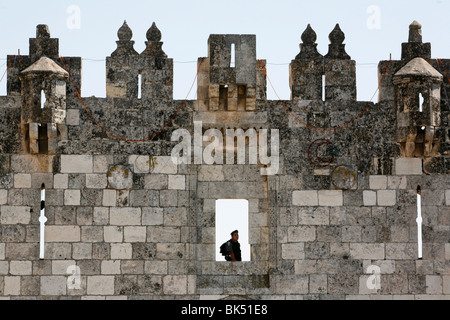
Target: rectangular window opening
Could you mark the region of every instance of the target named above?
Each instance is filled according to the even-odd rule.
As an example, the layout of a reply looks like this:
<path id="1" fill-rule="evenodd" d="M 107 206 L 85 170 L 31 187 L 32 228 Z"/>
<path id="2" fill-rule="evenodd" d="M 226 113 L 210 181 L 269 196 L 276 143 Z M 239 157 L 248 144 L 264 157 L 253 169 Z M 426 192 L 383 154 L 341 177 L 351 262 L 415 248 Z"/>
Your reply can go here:
<path id="1" fill-rule="evenodd" d="M 224 256 L 220 252 L 220 246 L 225 242 L 231 239 L 231 232 L 238 230 L 238 234 L 239 236 L 238 241 L 240 245 L 242 261 L 251 261 L 249 238 L 249 201 L 245 199 L 218 199 L 216 202 L 216 210 L 215 214 L 216 222 L 216 261 L 226 261 Z"/>
<path id="2" fill-rule="evenodd" d="M 221 110 L 226 111 L 228 108 L 228 85 L 220 85 L 219 88 L 219 110 Z"/>

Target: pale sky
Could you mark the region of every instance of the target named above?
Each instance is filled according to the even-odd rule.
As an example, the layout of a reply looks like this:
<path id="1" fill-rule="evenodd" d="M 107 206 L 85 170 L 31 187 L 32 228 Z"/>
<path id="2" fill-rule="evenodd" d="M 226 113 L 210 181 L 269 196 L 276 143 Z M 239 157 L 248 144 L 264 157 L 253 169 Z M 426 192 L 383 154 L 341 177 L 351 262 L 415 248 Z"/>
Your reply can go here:
<path id="1" fill-rule="evenodd" d="M 220 1 L 202 0 L 188 1 L 184 0 L 146 1 L 91 0 L 27 1 L 1 0 L 0 5 L 0 60 L 0 79 L 6 68 L 6 54 L 28 54 L 28 39 L 35 36 L 36 24 L 48 24 L 52 37 L 60 38 L 60 56 L 81 56 L 83 60 L 83 97 L 94 96 L 105 97 L 105 58 L 116 49 L 117 31 L 125 19 L 133 32 L 136 51 L 144 51 L 147 31 L 154 21 L 162 32 L 163 49 L 169 57 L 174 59 L 174 99 L 185 99 L 195 75 L 198 57 L 207 57 L 207 41 L 210 34 L 255 34 L 257 41 L 257 59 L 267 59 L 269 77 L 281 99 L 289 99 L 289 63 L 298 54 L 301 35 L 309 23 L 316 32 L 319 51 L 325 55 L 328 51 L 328 36 L 337 22 L 345 34 L 346 51 L 357 64 L 358 101 L 369 101 L 377 89 L 377 65 L 380 60 L 388 60 L 391 53 L 393 59 L 400 59 L 401 43 L 408 41 L 408 26 L 414 19 L 422 24 L 424 42 L 432 42 L 432 58 L 450 58 L 450 25 L 447 20 L 450 12 L 450 0 L 358 0 L 326 1 L 280 0 L 276 1 L 260 0 L 234 0 Z M 6 78 L 0 84 L 0 95 L 6 95 Z M 268 99 L 278 99 L 268 84 Z M 195 100 L 195 89 L 187 99 Z"/>

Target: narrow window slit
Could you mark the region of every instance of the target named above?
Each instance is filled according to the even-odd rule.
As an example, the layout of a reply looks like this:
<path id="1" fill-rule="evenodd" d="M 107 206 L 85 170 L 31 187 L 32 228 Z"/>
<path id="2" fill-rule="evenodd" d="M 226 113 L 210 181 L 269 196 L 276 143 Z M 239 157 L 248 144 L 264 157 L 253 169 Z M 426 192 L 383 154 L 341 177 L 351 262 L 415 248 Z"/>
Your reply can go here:
<path id="1" fill-rule="evenodd" d="M 45 216 L 45 184 L 43 183 L 41 187 L 41 193 L 40 214 L 39 220 L 40 224 L 40 259 L 44 259 L 45 255 L 45 223 L 47 222 L 47 218 Z"/>
<path id="2" fill-rule="evenodd" d="M 325 101 L 326 99 L 326 75 L 322 75 L 322 100 Z"/>
<path id="3" fill-rule="evenodd" d="M 44 109 L 46 101 L 46 96 L 44 90 L 41 90 L 41 109 Z"/>
<path id="4" fill-rule="evenodd" d="M 424 99 L 421 93 L 419 95 L 419 112 L 423 112 L 423 107 Z"/>
<path id="5" fill-rule="evenodd" d="M 421 187 L 419 184 L 417 187 L 417 219 L 416 217 L 418 236 L 418 259 L 422 259 L 422 221 L 423 221 L 421 213 Z"/>
<path id="6" fill-rule="evenodd" d="M 235 62 L 235 45 L 233 42 L 231 45 L 231 51 L 230 68 L 231 68 L 235 67 L 236 63 Z"/>
<path id="7" fill-rule="evenodd" d="M 138 76 L 138 99 L 141 99 L 142 95 L 142 76 L 140 73 Z"/>

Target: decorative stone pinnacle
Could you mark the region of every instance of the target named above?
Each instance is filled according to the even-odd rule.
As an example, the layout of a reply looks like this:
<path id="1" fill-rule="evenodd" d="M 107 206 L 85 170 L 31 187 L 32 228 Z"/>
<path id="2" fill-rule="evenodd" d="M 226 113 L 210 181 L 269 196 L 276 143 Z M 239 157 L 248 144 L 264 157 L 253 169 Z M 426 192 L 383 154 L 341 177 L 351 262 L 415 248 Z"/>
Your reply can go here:
<path id="1" fill-rule="evenodd" d="M 305 44 L 313 44 L 316 42 L 317 38 L 317 36 L 315 32 L 310 25 L 309 23 L 306 29 L 303 33 L 301 37 L 302 42 Z"/>
<path id="2" fill-rule="evenodd" d="M 37 25 L 36 30 L 36 38 L 50 38 L 50 31 L 48 26 L 44 24 L 39 24 L 41 25 Z"/>
<path id="3" fill-rule="evenodd" d="M 332 31 L 329 35 L 329 39 L 332 44 L 342 44 L 345 39 L 345 35 L 340 28 L 339 24 L 336 24 L 335 28 Z"/>
<path id="4" fill-rule="evenodd" d="M 152 25 L 150 28 L 147 32 L 146 36 L 148 41 L 151 42 L 160 42 L 162 37 L 160 30 L 157 27 L 154 21 Z"/>
<path id="5" fill-rule="evenodd" d="M 325 57 L 332 59 L 351 59 L 351 57 L 346 53 L 345 48 L 345 44 L 342 43 L 345 39 L 345 35 L 341 29 L 338 23 L 335 27 L 329 35 L 330 44 L 329 45 L 329 51 L 327 55 Z"/>
<path id="6" fill-rule="evenodd" d="M 133 35 L 132 31 L 128 25 L 127 26 L 126 19 L 123 24 L 119 29 L 117 34 L 120 41 L 129 41 L 131 40 Z"/>
<path id="7" fill-rule="evenodd" d="M 415 42 L 422 43 L 422 32 L 421 28 L 422 28 L 421 24 L 416 21 L 413 21 L 409 27 L 409 42 Z"/>

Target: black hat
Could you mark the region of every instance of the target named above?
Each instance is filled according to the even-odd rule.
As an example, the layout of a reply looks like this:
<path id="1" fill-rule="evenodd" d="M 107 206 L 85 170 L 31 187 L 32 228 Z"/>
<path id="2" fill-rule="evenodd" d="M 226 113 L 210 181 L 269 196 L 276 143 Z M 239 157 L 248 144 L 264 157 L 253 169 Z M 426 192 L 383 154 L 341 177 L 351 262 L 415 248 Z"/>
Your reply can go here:
<path id="1" fill-rule="evenodd" d="M 235 234 L 233 233 L 238 233 L 238 230 L 234 230 L 236 231 L 231 232 L 231 235 Z"/>

